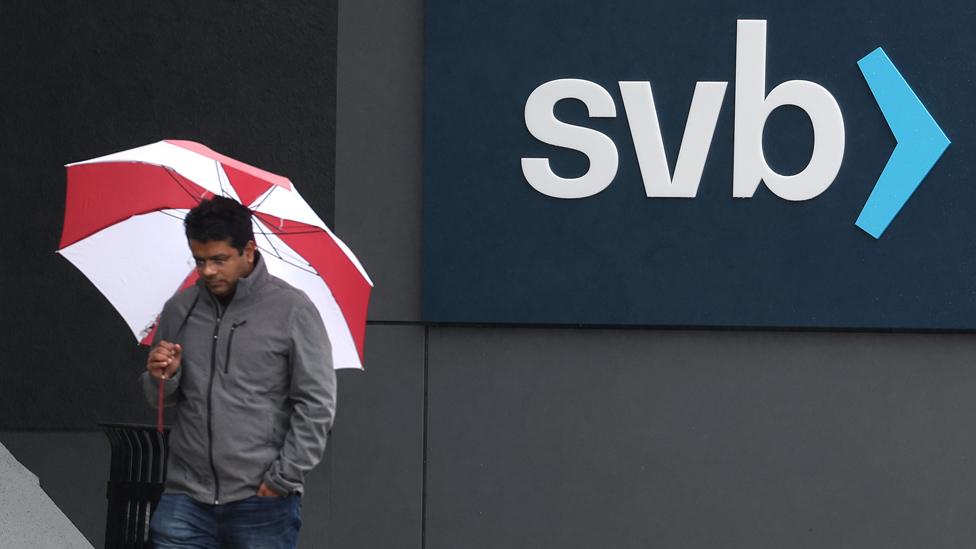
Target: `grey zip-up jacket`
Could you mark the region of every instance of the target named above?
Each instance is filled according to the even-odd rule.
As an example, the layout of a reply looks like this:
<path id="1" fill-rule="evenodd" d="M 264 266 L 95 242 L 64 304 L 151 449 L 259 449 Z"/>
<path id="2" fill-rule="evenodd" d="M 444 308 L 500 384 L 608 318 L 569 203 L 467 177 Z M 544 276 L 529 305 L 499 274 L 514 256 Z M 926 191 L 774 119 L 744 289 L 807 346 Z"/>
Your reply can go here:
<path id="1" fill-rule="evenodd" d="M 182 366 L 165 384 L 166 405 L 176 405 L 176 416 L 169 439 L 170 450 L 165 491 L 185 494 L 198 501 L 213 504 L 229 503 L 255 495 L 262 481 L 279 494 L 302 493 L 304 477 L 322 459 L 336 407 L 336 381 L 331 358 L 331 347 L 321 317 L 306 294 L 268 273 L 260 254 L 250 275 L 239 280 L 233 298 L 225 309 L 201 282 L 177 293 L 164 306 L 153 344 L 162 340 L 182 344 Z M 159 382 L 144 372 L 141 381 L 147 400 L 156 408 Z"/>

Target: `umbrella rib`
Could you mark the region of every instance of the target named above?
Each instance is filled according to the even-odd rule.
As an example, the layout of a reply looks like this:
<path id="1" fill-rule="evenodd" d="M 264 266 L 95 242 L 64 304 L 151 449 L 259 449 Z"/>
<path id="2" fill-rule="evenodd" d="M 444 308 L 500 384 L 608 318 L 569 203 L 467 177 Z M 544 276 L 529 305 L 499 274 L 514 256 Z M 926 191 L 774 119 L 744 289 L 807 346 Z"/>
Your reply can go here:
<path id="1" fill-rule="evenodd" d="M 293 231 L 285 230 L 281 230 L 276 232 L 266 233 L 260 233 L 262 234 L 285 235 L 313 234 L 322 232 L 322 229 L 314 229 L 310 230 Z"/>
<path id="2" fill-rule="evenodd" d="M 306 265 L 301 265 L 294 260 L 291 255 L 287 258 L 274 246 L 273 241 L 268 237 L 275 234 L 261 231 L 256 232 L 265 237 L 271 247 L 271 251 L 261 246 L 257 246 L 259 250 L 274 256 L 283 262 L 298 269 L 309 273 L 318 276 L 318 272 L 314 270 L 311 264 L 306 262 Z M 158 212 L 169 217 L 182 221 L 184 218 L 178 215 L 172 213 L 166 210 L 158 210 Z"/>
<path id="3" fill-rule="evenodd" d="M 275 251 L 279 253 L 276 256 L 283 260 L 288 259 L 292 261 L 306 265 L 309 269 L 314 269 L 310 262 L 300 255 L 296 253 L 288 253 L 287 249 L 284 252 L 277 247 L 276 246 Z"/>
<path id="4" fill-rule="evenodd" d="M 309 269 L 313 269 L 312 264 L 305 260 L 302 256 L 295 254 L 287 254 L 288 259 L 285 258 L 285 254 L 280 251 L 277 246 L 274 245 L 274 242 L 269 235 L 273 235 L 278 236 L 273 233 L 267 233 L 263 231 L 257 231 L 271 245 L 271 249 L 274 250 L 274 256 L 290 265 L 299 266 L 297 262 L 302 260 Z M 289 258 L 292 262 L 288 262 Z"/>
<path id="5" fill-rule="evenodd" d="M 286 264 L 308 273 L 316 276 L 320 276 L 318 272 L 314 270 L 298 264 L 292 261 L 290 261 L 274 253 L 272 253 L 262 247 L 259 246 L 258 249 L 263 252 L 267 252 L 271 255 L 273 255 Z"/>
<path id="6" fill-rule="evenodd" d="M 258 249 L 273 255 L 286 264 L 313 275 L 319 276 L 318 272 L 313 269 L 311 264 L 307 263 L 307 267 L 299 264 L 292 260 L 284 258 L 271 240 L 269 235 L 277 235 L 273 232 L 258 231 L 257 233 L 265 237 L 271 247 L 272 251 L 269 251 L 259 245 Z M 183 184 L 175 175 L 171 170 L 167 168 L 166 172 L 177 184 L 188 195 L 199 203 L 203 198 L 197 197 L 187 188 Z M 275 186 L 256 204 L 250 210 L 255 211 L 266 200 L 277 187 Z M 278 234 L 309 234 L 321 231 L 317 230 L 291 231 L 282 231 Z M 157 210 L 165 215 L 183 221 L 184 217 L 176 215 L 164 210 Z M 227 193 L 224 189 L 222 180 L 220 178 L 218 169 L 218 180 L 222 193 Z M 215 164 L 219 169 L 219 163 L 215 162 Z"/>
<path id="7" fill-rule="evenodd" d="M 253 211 L 256 211 L 270 196 L 279 186 L 275 185 L 261 198 L 261 200 L 249 208 Z"/>
<path id="8" fill-rule="evenodd" d="M 265 232 L 260 230 L 254 234 L 259 234 L 265 237 L 274 250 L 274 255 L 280 259 L 284 259 L 284 256 L 273 243 L 270 236 L 275 236 L 277 237 L 281 234 L 293 234 L 291 233 L 285 233 Z M 296 253 L 297 254 L 288 254 L 292 259 L 296 260 L 300 260 L 304 261 L 303 257 Z M 306 261 L 305 262 L 310 268 L 312 268 L 311 264 Z"/>
<path id="9" fill-rule="evenodd" d="M 171 213 L 167 210 L 156 210 L 164 215 L 165 215 L 181 221 L 184 221 L 184 216 L 181 216 Z"/>
<path id="10" fill-rule="evenodd" d="M 274 251 L 274 255 L 280 259 L 284 259 L 278 251 L 268 234 L 262 231 L 258 233 L 265 237 L 268 243 Z"/>
<path id="11" fill-rule="evenodd" d="M 215 170 L 217 175 L 217 179 L 222 195 L 228 197 L 230 196 L 224 187 L 222 178 L 220 176 L 221 172 L 220 167 L 220 163 L 215 160 L 214 162 L 215 166 Z"/>
<path id="12" fill-rule="evenodd" d="M 312 230 L 307 230 L 293 231 L 283 230 L 276 234 L 287 235 L 313 234 L 324 232 L 320 229 L 316 229 Z"/>
<path id="13" fill-rule="evenodd" d="M 274 255 L 279 259 L 283 261 L 288 262 L 283 255 L 274 244 L 272 240 L 269 235 L 275 234 L 262 231 L 257 232 L 265 237 L 265 238 L 273 250 L 274 251 L 273 255 Z M 311 269 L 311 264 L 306 262 Z M 299 265 L 293 265 L 297 267 Z"/>
<path id="14" fill-rule="evenodd" d="M 198 204 L 201 200 L 201 197 L 197 197 L 191 190 L 184 186 L 182 182 L 169 167 L 164 167 L 166 172 L 177 184 L 188 196 L 197 201 Z"/>

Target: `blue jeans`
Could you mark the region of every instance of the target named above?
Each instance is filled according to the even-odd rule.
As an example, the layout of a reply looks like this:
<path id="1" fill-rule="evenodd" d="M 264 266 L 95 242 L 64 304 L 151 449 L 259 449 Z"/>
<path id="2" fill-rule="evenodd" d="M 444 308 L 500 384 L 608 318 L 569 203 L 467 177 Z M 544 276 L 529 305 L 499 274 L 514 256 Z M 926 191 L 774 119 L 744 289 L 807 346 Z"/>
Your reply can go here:
<path id="1" fill-rule="evenodd" d="M 298 533 L 301 527 L 301 499 L 299 495 L 277 498 L 269 498 L 254 496 L 240 501 L 216 506 L 198 502 L 188 496 L 180 494 L 163 494 L 151 520 L 150 527 L 150 541 L 156 549 L 294 549 L 297 543 Z"/>

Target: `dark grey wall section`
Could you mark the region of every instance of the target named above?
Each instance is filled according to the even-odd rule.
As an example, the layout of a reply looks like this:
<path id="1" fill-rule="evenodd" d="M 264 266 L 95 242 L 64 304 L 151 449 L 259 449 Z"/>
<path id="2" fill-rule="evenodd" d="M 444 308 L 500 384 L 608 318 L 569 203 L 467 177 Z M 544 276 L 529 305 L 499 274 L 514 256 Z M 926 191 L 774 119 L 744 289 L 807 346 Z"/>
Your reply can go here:
<path id="1" fill-rule="evenodd" d="M 334 452 L 330 442 L 323 460 L 306 478 L 302 506 L 302 514 L 303 524 L 299 538 L 299 549 L 318 549 L 324 546 L 331 535 L 333 524 L 332 472 L 334 460 Z"/>
<path id="2" fill-rule="evenodd" d="M 3 190 L 2 213 L 9 233 L 0 241 L 0 281 L 6 290 L 0 325 L 0 355 L 10 358 L 0 372 L 0 429 L 93 429 L 99 421 L 153 421 L 134 381 L 145 358 L 116 312 L 83 275 L 56 254 L 64 208 L 65 164 L 168 138 L 196 139 L 223 153 L 291 178 L 324 220 L 332 221 L 334 164 L 336 0 L 288 2 L 197 2 L 186 0 L 152 3 L 115 0 L 92 3 L 12 1 L 0 7 L 0 106 L 2 110 L 0 180 Z"/>
<path id="3" fill-rule="evenodd" d="M 375 283 L 369 310 L 369 321 L 412 322 L 420 319 L 420 304 L 423 51 L 423 1 L 340 0 L 339 5 L 335 205 L 336 232 L 355 252 Z M 373 324 L 367 328 L 365 372 L 339 371 L 339 408 L 331 442 L 334 455 L 331 547 L 346 549 L 422 548 L 425 328 L 418 326 L 387 326 Z"/>
<path id="4" fill-rule="evenodd" d="M 421 219 L 423 50 L 423 1 L 342 0 L 339 5 L 336 152 L 336 232 L 358 255 L 375 284 L 369 312 L 369 320 L 417 321 L 420 317 Z"/>
<path id="5" fill-rule="evenodd" d="M 421 549 L 423 446 L 423 424 L 424 328 L 409 326 L 370 326 L 367 331 L 365 371 L 339 370 L 339 406 L 331 443 L 334 460 L 332 475 L 332 531 L 329 538 L 332 548 L 395 549 Z"/>
<path id="6" fill-rule="evenodd" d="M 38 477 L 41 487 L 82 534 L 97 548 L 104 547 L 110 450 L 106 437 L 101 432 L 50 432 L 0 431 L 0 442 L 27 468 Z M 0 535 L 0 546 L 4 545 Z"/>
<path id="7" fill-rule="evenodd" d="M 976 477 L 971 459 L 976 450 L 972 427 L 976 420 L 975 338 L 969 335 L 905 335 L 800 333 L 474 329 L 430 329 L 427 549 L 647 547 L 711 548 L 959 548 L 975 543 Z"/>

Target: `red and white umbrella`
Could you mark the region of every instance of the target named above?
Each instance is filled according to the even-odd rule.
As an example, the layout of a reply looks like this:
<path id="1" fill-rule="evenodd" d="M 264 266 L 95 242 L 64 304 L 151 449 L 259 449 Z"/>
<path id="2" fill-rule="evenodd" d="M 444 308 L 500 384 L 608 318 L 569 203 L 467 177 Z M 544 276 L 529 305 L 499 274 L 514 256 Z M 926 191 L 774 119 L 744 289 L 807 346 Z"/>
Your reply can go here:
<path id="1" fill-rule="evenodd" d="M 362 368 L 367 308 L 372 283 L 360 263 L 347 246 L 333 234 L 300 195 L 288 179 L 231 159 L 195 142 L 167 140 L 67 166 L 67 194 L 64 227 L 58 252 L 82 271 L 120 313 L 138 341 L 149 345 L 161 307 L 173 293 L 194 283 L 198 275 L 181 226 L 186 212 L 204 199 L 219 194 L 236 200 L 251 209 L 256 243 L 269 272 L 306 292 L 319 311 L 331 339 L 334 368 Z"/>

